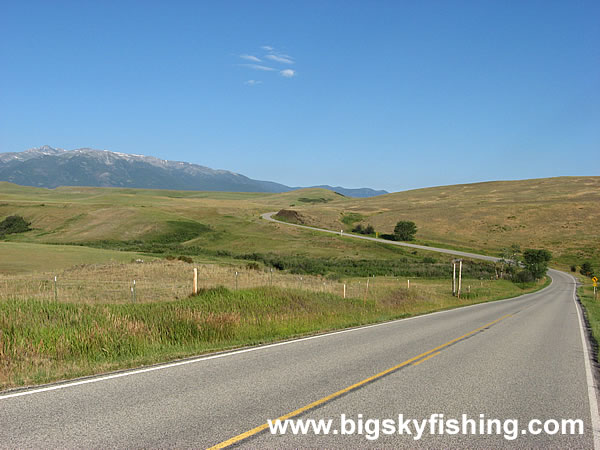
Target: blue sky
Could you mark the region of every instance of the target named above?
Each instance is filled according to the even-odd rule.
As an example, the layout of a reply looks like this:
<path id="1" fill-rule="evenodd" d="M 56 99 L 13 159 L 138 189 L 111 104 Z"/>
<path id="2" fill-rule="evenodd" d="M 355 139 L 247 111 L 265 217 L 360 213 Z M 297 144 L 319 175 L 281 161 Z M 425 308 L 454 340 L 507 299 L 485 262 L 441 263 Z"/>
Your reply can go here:
<path id="1" fill-rule="evenodd" d="M 90 147 L 187 161 L 295 186 L 325 184 L 394 190 L 490 180 L 600 174 L 600 2 L 594 1 L 235 1 L 72 1 L 2 1 L 0 11 L 0 152 L 19 151 L 46 144 L 67 149 Z"/>

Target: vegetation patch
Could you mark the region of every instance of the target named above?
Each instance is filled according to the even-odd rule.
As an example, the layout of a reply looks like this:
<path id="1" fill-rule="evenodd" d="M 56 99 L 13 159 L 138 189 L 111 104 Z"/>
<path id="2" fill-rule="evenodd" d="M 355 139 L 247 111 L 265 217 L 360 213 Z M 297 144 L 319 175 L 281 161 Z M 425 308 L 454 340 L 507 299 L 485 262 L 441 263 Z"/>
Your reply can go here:
<path id="1" fill-rule="evenodd" d="M 335 294 L 271 287 L 231 290 L 221 287 L 201 290 L 198 295 L 169 302 L 106 304 L 65 303 L 52 301 L 0 299 L 0 390 L 10 387 L 45 382 L 165 361 L 207 352 L 263 343 L 308 334 L 404 317 L 483 301 L 517 293 L 512 284 L 501 280 L 497 286 L 510 285 L 512 290 L 479 296 L 474 290 L 472 299 L 443 296 L 436 298 L 417 289 L 394 288 L 379 298 L 344 298 Z"/>
<path id="2" fill-rule="evenodd" d="M 18 233 L 21 233 L 32 230 L 30 227 L 31 223 L 27 221 L 22 217 L 17 215 L 13 215 L 5 218 L 0 224 L 0 239 L 4 238 L 6 235 Z"/>
<path id="3" fill-rule="evenodd" d="M 160 233 L 151 235 L 146 238 L 147 242 L 152 243 L 172 244 L 185 242 L 196 238 L 201 235 L 212 231 L 212 228 L 199 222 L 191 221 L 167 221 L 167 231 L 161 231 Z"/>
<path id="4" fill-rule="evenodd" d="M 361 221 L 365 218 L 362 214 L 350 212 L 351 213 L 344 213 L 341 219 L 341 222 L 346 225 L 351 226 L 355 223 Z"/>
<path id="5" fill-rule="evenodd" d="M 302 197 L 297 199 L 299 200 L 297 201 L 304 203 L 315 204 L 322 203 L 326 203 L 332 200 L 324 198 L 310 198 Z"/>

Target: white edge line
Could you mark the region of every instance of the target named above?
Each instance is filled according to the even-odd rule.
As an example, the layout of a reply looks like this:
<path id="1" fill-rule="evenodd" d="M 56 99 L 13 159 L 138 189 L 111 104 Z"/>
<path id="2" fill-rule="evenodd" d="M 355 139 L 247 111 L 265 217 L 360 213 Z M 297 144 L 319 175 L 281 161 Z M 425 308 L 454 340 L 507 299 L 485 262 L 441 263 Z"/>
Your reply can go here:
<path id="1" fill-rule="evenodd" d="M 591 367 L 587 340 L 582 319 L 583 311 L 576 299 L 577 280 L 572 275 L 568 274 L 574 280 L 573 296 L 573 300 L 576 306 L 580 329 L 580 333 L 584 356 L 588 393 L 594 448 L 596 450 L 600 449 L 600 416 L 598 408 L 598 404 L 596 390 L 593 373 Z"/>
<path id="2" fill-rule="evenodd" d="M 30 395 L 57 390 L 124 377 L 156 371 L 195 363 L 237 355 L 305 341 L 327 337 L 340 334 L 358 331 L 376 327 L 394 324 L 405 321 L 419 319 L 439 314 L 454 312 L 474 307 L 482 307 L 493 304 L 497 304 L 518 298 L 538 294 L 543 291 L 538 291 L 533 293 L 521 295 L 521 296 L 488 302 L 479 303 L 410 317 L 374 324 L 357 327 L 295 339 L 228 352 L 222 353 L 153 366 L 142 369 L 135 369 L 128 371 L 71 382 L 53 385 L 40 388 L 34 388 L 4 395 L 0 395 L 0 400 Z"/>

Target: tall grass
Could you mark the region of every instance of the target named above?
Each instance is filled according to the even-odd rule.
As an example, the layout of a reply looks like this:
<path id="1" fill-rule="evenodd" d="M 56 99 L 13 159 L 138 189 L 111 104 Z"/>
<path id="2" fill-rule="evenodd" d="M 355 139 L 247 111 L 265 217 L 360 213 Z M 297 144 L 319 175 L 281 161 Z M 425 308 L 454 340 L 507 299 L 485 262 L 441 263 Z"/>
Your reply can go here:
<path id="1" fill-rule="evenodd" d="M 169 360 L 210 351 L 268 342 L 273 340 L 402 317 L 517 294 L 506 290 L 513 283 L 499 282 L 494 292 L 473 292 L 471 297 L 459 299 L 450 295 L 431 296 L 427 289 L 385 286 L 371 296 L 347 298 L 325 292 L 311 292 L 299 289 L 272 287 L 232 290 L 222 287 L 204 289 L 197 295 L 169 302 L 96 304 L 54 302 L 36 299 L 22 300 L 11 298 L 0 300 L 0 388 L 38 383 Z"/>

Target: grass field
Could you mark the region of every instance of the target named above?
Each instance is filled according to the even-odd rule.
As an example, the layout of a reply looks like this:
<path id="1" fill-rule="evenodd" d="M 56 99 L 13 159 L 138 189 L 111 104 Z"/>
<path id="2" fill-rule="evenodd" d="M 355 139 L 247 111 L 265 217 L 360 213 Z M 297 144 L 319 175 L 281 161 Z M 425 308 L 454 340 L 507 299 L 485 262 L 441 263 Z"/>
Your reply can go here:
<path id="1" fill-rule="evenodd" d="M 258 218 L 261 213 L 287 208 L 299 211 L 307 224 L 333 229 L 349 230 L 358 223 L 371 224 L 380 232 L 391 233 L 397 220 L 413 220 L 418 225 L 417 242 L 433 243 L 452 248 L 469 249 L 496 254 L 504 247 L 516 243 L 523 247 L 546 248 L 552 251 L 558 264 L 569 265 L 591 260 L 597 268 L 600 264 L 600 234 L 597 229 L 600 219 L 600 177 L 563 177 L 544 179 L 481 183 L 414 190 L 364 199 L 351 199 L 320 189 L 308 189 L 280 194 L 232 193 L 66 187 L 53 190 L 22 187 L 0 182 L 0 218 L 17 213 L 32 222 L 35 230 L 9 239 L 37 243 L 84 243 L 103 240 L 123 241 L 159 239 L 183 228 L 197 230 L 186 234 L 184 244 L 237 253 L 255 252 L 323 256 L 337 255 L 347 257 L 386 258 L 393 256 L 387 248 L 265 222 Z"/>
<path id="2" fill-rule="evenodd" d="M 516 243 L 525 248 L 546 248 L 554 253 L 556 261 L 564 265 L 579 264 L 587 260 L 593 261 L 596 267 L 600 267 L 600 177 L 561 177 L 544 179 L 494 182 L 428 188 L 396 193 L 365 199 L 346 200 L 308 206 L 299 204 L 295 209 L 305 217 L 308 224 L 331 229 L 351 229 L 347 218 L 352 214 L 363 219 L 352 223 L 372 224 L 378 232 L 391 233 L 397 220 L 412 220 L 418 225 L 417 242 L 441 244 L 451 248 L 470 249 L 498 254 L 503 247 Z"/>
<path id="3" fill-rule="evenodd" d="M 31 243 L 13 242 L 0 242 L 0 274 L 15 274 L 35 272 L 51 272 L 55 273 L 76 265 L 89 264 L 96 264 L 112 262 L 129 262 L 133 259 L 144 258 L 153 258 L 133 252 L 125 252 L 84 247 L 63 245 L 47 245 Z"/>
<path id="4" fill-rule="evenodd" d="M 358 290 L 359 297 L 347 298 L 327 292 L 313 292 L 303 289 L 271 287 L 231 290 L 223 287 L 204 289 L 197 295 L 177 300 L 141 303 L 70 303 L 31 299 L 27 300 L 7 298 L 0 300 L 0 389 L 73 377 L 170 360 L 200 353 L 268 342 L 275 340 L 413 315 L 514 295 L 540 288 L 542 284 L 521 288 L 512 283 L 502 281 L 491 283 L 484 289 L 473 289 L 470 295 L 458 299 L 448 294 L 433 296 L 436 280 L 426 288 L 427 282 L 409 289 L 397 286 L 399 280 L 394 280 L 395 285 L 374 286 L 369 296 Z"/>

